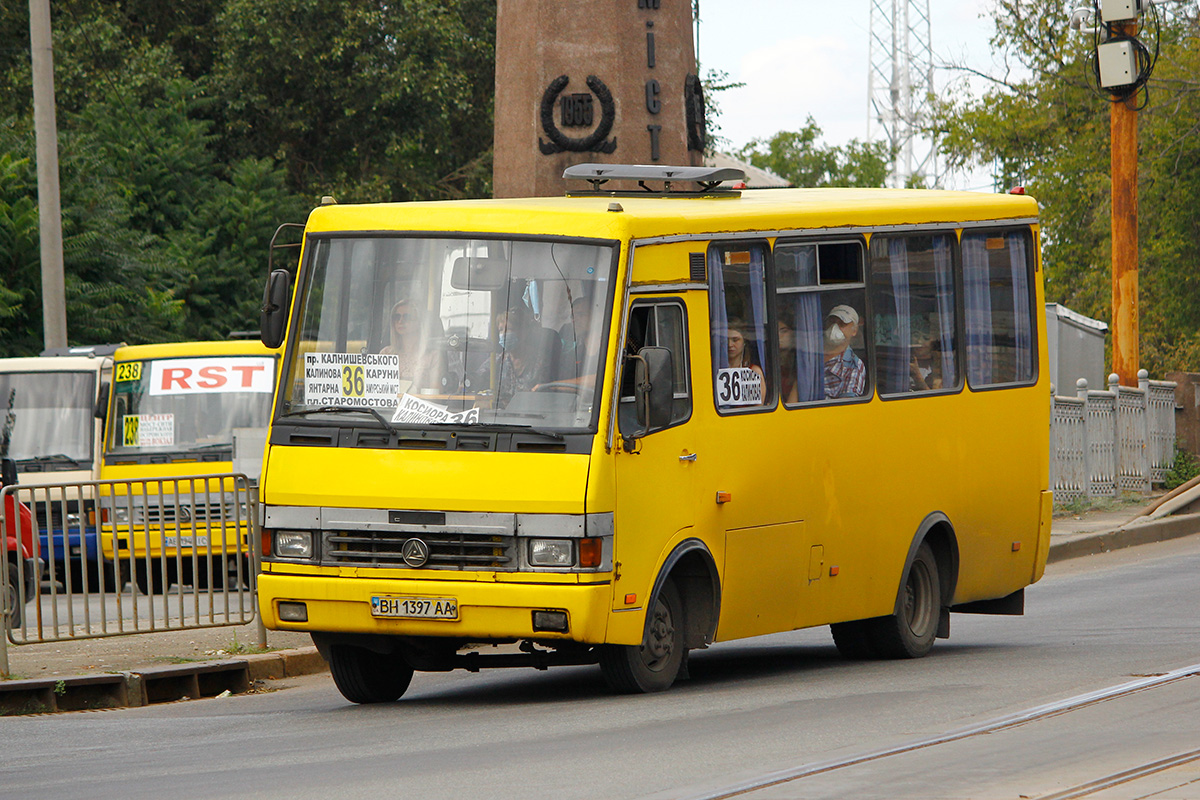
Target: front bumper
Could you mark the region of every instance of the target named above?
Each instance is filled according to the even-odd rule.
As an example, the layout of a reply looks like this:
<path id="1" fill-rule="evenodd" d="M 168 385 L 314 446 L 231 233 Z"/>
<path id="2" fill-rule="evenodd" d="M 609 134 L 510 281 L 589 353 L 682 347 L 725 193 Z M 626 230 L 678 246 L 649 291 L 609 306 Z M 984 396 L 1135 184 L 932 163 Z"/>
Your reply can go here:
<path id="1" fill-rule="evenodd" d="M 510 639 L 564 640 L 597 645 L 605 641 L 612 591 L 609 581 L 591 584 L 533 583 L 437 580 L 391 580 L 384 578 L 352 578 L 262 573 L 258 587 L 261 617 L 268 629 L 450 638 L 471 641 Z M 375 618 L 371 612 L 371 596 L 455 598 L 460 613 L 457 620 Z M 564 633 L 533 630 L 533 611 L 566 611 L 569 629 Z M 281 621 L 277 609 L 280 601 L 306 604 L 307 622 Z"/>

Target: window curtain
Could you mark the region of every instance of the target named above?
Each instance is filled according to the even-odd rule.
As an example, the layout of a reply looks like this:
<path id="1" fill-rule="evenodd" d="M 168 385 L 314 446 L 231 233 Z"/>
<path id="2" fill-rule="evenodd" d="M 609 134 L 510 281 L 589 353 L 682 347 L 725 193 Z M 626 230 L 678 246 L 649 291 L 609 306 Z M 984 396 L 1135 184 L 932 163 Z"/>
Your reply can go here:
<path id="1" fill-rule="evenodd" d="M 993 383 L 992 336 L 992 311 L 990 285 L 990 273 L 985 236 L 978 234 L 964 234 L 962 241 L 962 249 L 966 319 L 966 347 L 968 366 L 968 377 L 972 385 L 987 385 Z"/>
<path id="2" fill-rule="evenodd" d="M 725 332 L 728 326 L 728 317 L 726 309 L 723 270 L 723 254 L 718 248 L 710 248 L 708 258 L 710 285 L 710 300 L 713 337 L 714 361 L 717 370 L 729 368 Z"/>
<path id="3" fill-rule="evenodd" d="M 894 319 L 893 340 L 885 350 L 883 392 L 892 394 L 908 392 L 910 388 L 911 337 L 912 339 L 907 244 L 906 239 L 898 237 L 888 239 L 889 275 Z"/>
<path id="4" fill-rule="evenodd" d="M 1017 233 L 1009 233 L 1007 237 L 1011 272 L 1015 331 L 1015 366 L 1016 374 L 1012 377 L 1018 381 L 1030 379 L 1033 375 L 1032 354 L 1033 347 L 1029 297 L 1028 264 L 1026 252 L 1026 237 Z"/>
<path id="5" fill-rule="evenodd" d="M 763 247 L 753 245 L 750 249 L 750 263 L 748 273 L 752 319 L 741 321 L 750 326 L 754 341 L 746 344 L 754 347 L 755 363 L 766 369 L 766 347 L 765 330 L 766 312 L 765 289 L 765 263 Z M 713 331 L 718 334 L 713 337 L 717 369 L 729 368 L 725 331 L 729 327 L 725 293 L 725 280 L 723 274 L 723 252 L 717 249 L 711 249 L 708 257 L 711 290 L 712 318 Z"/>
<path id="6" fill-rule="evenodd" d="M 751 260 L 749 274 L 753 320 L 744 322 L 752 322 L 756 358 L 755 362 L 766 372 L 767 368 L 766 351 L 766 298 L 765 261 L 763 247 L 753 246 L 750 251 Z M 767 387 L 763 386 L 765 400 Z"/>
<path id="7" fill-rule="evenodd" d="M 948 236 L 943 235 L 934 237 L 933 244 L 934 267 L 936 286 L 936 303 L 939 321 L 938 337 L 940 342 L 942 386 L 947 389 L 957 385 L 957 379 L 954 344 L 955 310 L 951 244 Z"/>
<path id="8" fill-rule="evenodd" d="M 822 319 L 820 296 L 814 292 L 799 292 L 791 295 L 791 318 L 789 322 L 794 332 L 797 401 L 802 402 L 811 402 L 824 400 L 823 362 L 824 363 Z M 801 286 L 817 286 L 815 247 L 795 250 L 798 266 L 797 283 Z"/>

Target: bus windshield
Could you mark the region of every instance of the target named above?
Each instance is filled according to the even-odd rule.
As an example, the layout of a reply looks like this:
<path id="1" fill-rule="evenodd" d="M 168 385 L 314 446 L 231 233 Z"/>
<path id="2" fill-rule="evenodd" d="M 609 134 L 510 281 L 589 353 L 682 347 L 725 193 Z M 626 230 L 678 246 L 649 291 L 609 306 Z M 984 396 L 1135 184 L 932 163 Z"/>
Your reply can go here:
<path id="1" fill-rule="evenodd" d="M 268 356 L 222 356 L 215 357 L 165 358 L 117 363 L 114 368 L 112 424 L 108 426 L 108 453 L 123 454 L 206 451 L 231 451 L 234 428 L 266 428 L 274 384 L 275 360 Z"/>
<path id="2" fill-rule="evenodd" d="M 563 430 L 594 429 L 598 392 L 617 247 L 612 242 L 342 236 L 316 239 L 301 293 L 298 333 L 291 338 L 290 377 L 283 388 L 281 416 L 329 416 L 350 411 L 378 417 L 397 427 L 460 426 L 511 426 Z"/>
<path id="3" fill-rule="evenodd" d="M 0 442 L 7 442 L 7 456 L 13 458 L 22 471 L 48 471 L 76 469 L 92 464 L 96 375 L 91 372 L 21 372 L 17 373 L 0 373 L 0 423 L 3 427 Z"/>

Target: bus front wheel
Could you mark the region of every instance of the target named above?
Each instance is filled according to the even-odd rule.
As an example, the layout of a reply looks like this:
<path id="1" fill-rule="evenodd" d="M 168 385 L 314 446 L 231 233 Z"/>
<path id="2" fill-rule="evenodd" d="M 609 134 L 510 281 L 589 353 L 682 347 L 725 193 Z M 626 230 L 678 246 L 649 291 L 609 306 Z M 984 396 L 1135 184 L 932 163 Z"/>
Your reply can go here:
<path id="1" fill-rule="evenodd" d="M 610 688 L 620 693 L 646 693 L 664 691 L 672 685 L 678 675 L 685 651 L 683 643 L 683 611 L 681 598 L 672 580 L 667 580 L 663 585 L 651 611 L 642 645 L 605 645 L 600 648 L 599 661 L 603 675 Z"/>
<path id="2" fill-rule="evenodd" d="M 413 669 L 400 655 L 379 653 L 365 648 L 349 645 L 332 645 L 329 649 L 329 661 L 331 674 L 340 693 L 349 701 L 360 704 L 380 703 L 396 701 L 407 690 L 413 675 Z"/>

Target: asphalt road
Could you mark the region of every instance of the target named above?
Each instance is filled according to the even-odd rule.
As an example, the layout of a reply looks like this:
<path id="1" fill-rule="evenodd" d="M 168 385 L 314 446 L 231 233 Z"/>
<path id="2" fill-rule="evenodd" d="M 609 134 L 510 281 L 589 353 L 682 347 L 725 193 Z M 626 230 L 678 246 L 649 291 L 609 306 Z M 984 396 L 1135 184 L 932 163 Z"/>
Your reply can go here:
<path id="1" fill-rule="evenodd" d="M 752 798 L 1038 798 L 1174 754 L 1200 750 L 1200 677 L 1189 677 L 1000 731 L 957 739 L 762 788 L 764 775 L 802 773 L 806 765 L 840 763 L 940 737 L 1050 703 L 1200 663 L 1200 536 L 1051 565 L 1045 580 L 1028 591 L 1024 618 L 953 616 L 951 640 L 939 642 L 930 657 L 912 662 L 845 662 L 838 657 L 825 628 L 720 645 L 692 656 L 691 679 L 662 695 L 624 697 L 607 694 L 596 667 L 417 675 L 406 697 L 392 705 L 361 707 L 344 702 L 327 675 L 297 679 L 270 693 L 141 708 L 0 720 L 0 796 L 45 798 L 114 797 L 465 798 L 716 798 L 729 786 L 750 787 Z M 1154 774 L 1183 786 L 1162 798 L 1200 798 L 1196 761 Z M 1102 794 L 1111 800 L 1147 794 Z"/>

